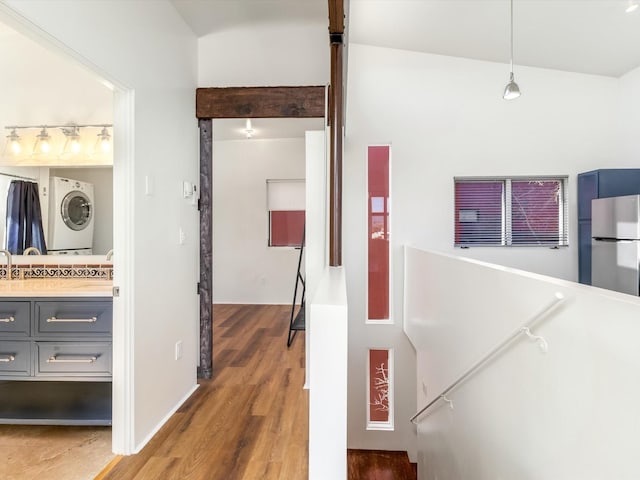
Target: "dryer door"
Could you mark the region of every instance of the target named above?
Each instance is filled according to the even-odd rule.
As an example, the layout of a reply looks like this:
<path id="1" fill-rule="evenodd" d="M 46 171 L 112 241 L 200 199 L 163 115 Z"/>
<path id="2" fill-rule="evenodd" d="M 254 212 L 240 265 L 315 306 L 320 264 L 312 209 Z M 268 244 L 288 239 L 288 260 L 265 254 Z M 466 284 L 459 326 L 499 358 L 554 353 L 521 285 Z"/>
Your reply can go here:
<path id="1" fill-rule="evenodd" d="M 61 212 L 62 218 L 66 226 L 75 231 L 80 231 L 86 228 L 90 223 L 93 213 L 91 202 L 87 195 L 81 191 L 76 190 L 69 193 L 64 197 L 61 206 Z"/>

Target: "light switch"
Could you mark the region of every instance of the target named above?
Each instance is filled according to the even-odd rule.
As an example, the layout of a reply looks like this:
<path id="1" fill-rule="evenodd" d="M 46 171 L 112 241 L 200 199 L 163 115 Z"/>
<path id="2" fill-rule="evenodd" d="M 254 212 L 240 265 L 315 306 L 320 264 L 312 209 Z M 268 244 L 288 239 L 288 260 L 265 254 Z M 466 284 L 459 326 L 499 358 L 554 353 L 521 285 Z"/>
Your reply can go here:
<path id="1" fill-rule="evenodd" d="M 146 174 L 145 179 L 145 195 L 149 196 L 153 196 L 154 191 L 153 178 Z"/>
<path id="2" fill-rule="evenodd" d="M 184 181 L 183 184 L 183 197 L 186 198 L 192 197 L 194 194 L 194 184 L 188 181 Z"/>

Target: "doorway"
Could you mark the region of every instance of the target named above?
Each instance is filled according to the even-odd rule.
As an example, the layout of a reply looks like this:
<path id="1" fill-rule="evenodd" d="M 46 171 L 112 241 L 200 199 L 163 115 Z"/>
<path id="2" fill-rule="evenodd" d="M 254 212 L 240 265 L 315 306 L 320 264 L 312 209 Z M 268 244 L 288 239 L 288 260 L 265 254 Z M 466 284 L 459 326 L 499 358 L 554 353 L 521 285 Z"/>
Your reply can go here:
<path id="1" fill-rule="evenodd" d="M 213 292 L 213 225 L 213 171 L 216 160 L 213 156 L 213 147 L 214 135 L 213 120 L 228 119 L 245 119 L 277 118 L 281 119 L 302 118 L 324 119 L 325 111 L 326 87 L 232 87 L 230 88 L 202 88 L 197 90 L 196 109 L 200 127 L 200 186 L 201 190 L 200 215 L 201 236 L 200 275 L 200 360 L 198 374 L 199 378 L 211 378 L 213 371 L 212 359 L 213 345 L 212 316 Z M 265 219 L 267 214 L 265 207 Z"/>
<path id="2" fill-rule="evenodd" d="M 133 222 L 127 205 L 131 204 L 133 195 L 133 92 L 125 86 L 106 76 L 104 72 L 97 72 L 94 66 L 76 52 L 65 47 L 53 37 L 33 24 L 25 21 L 9 7 L 0 5 L 0 22 L 11 30 L 83 72 L 84 76 L 92 78 L 110 91 L 111 111 L 108 119 L 100 118 L 100 122 L 113 124 L 112 136 L 118 139 L 113 146 L 113 155 L 116 160 L 113 163 L 113 229 L 111 246 L 118 253 L 114 257 L 114 283 L 120 286 L 121 291 L 130 292 L 132 285 L 132 273 L 130 269 L 132 250 L 131 233 L 133 229 Z M 132 326 L 126 319 L 130 318 L 133 310 L 131 294 L 124 294 L 114 299 L 113 306 L 113 387 L 112 427 L 111 439 L 112 451 L 116 453 L 130 453 L 133 449 L 132 422 L 129 421 L 132 405 L 133 379 L 131 374 Z M 25 119 L 23 123 L 30 124 L 47 122 L 51 120 Z M 106 251 L 100 251 L 99 259 L 104 260 Z M 42 111 L 42 104 L 34 110 Z M 65 122 L 74 119 L 65 117 Z"/>

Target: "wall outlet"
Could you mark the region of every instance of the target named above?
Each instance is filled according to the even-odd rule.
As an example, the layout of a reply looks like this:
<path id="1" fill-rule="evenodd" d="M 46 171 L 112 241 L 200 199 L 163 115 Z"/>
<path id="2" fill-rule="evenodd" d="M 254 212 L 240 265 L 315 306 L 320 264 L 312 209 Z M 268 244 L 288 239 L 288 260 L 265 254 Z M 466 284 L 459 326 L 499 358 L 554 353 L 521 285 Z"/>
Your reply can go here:
<path id="1" fill-rule="evenodd" d="M 186 240 L 186 234 L 183 228 L 181 226 L 179 229 L 179 243 L 180 245 L 184 245 Z"/>
<path id="2" fill-rule="evenodd" d="M 183 348 L 182 341 L 177 341 L 175 345 L 175 360 L 178 360 L 182 358 L 183 350 Z"/>

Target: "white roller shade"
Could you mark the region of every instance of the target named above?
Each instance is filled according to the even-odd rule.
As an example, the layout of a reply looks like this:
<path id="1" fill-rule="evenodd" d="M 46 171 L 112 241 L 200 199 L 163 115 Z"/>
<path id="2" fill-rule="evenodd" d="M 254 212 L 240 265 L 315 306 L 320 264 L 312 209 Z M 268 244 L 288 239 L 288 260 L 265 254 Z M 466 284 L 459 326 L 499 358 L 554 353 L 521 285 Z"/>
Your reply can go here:
<path id="1" fill-rule="evenodd" d="M 267 209 L 270 211 L 289 211 L 294 210 L 305 211 L 305 179 L 283 179 L 281 180 L 267 180 Z"/>

